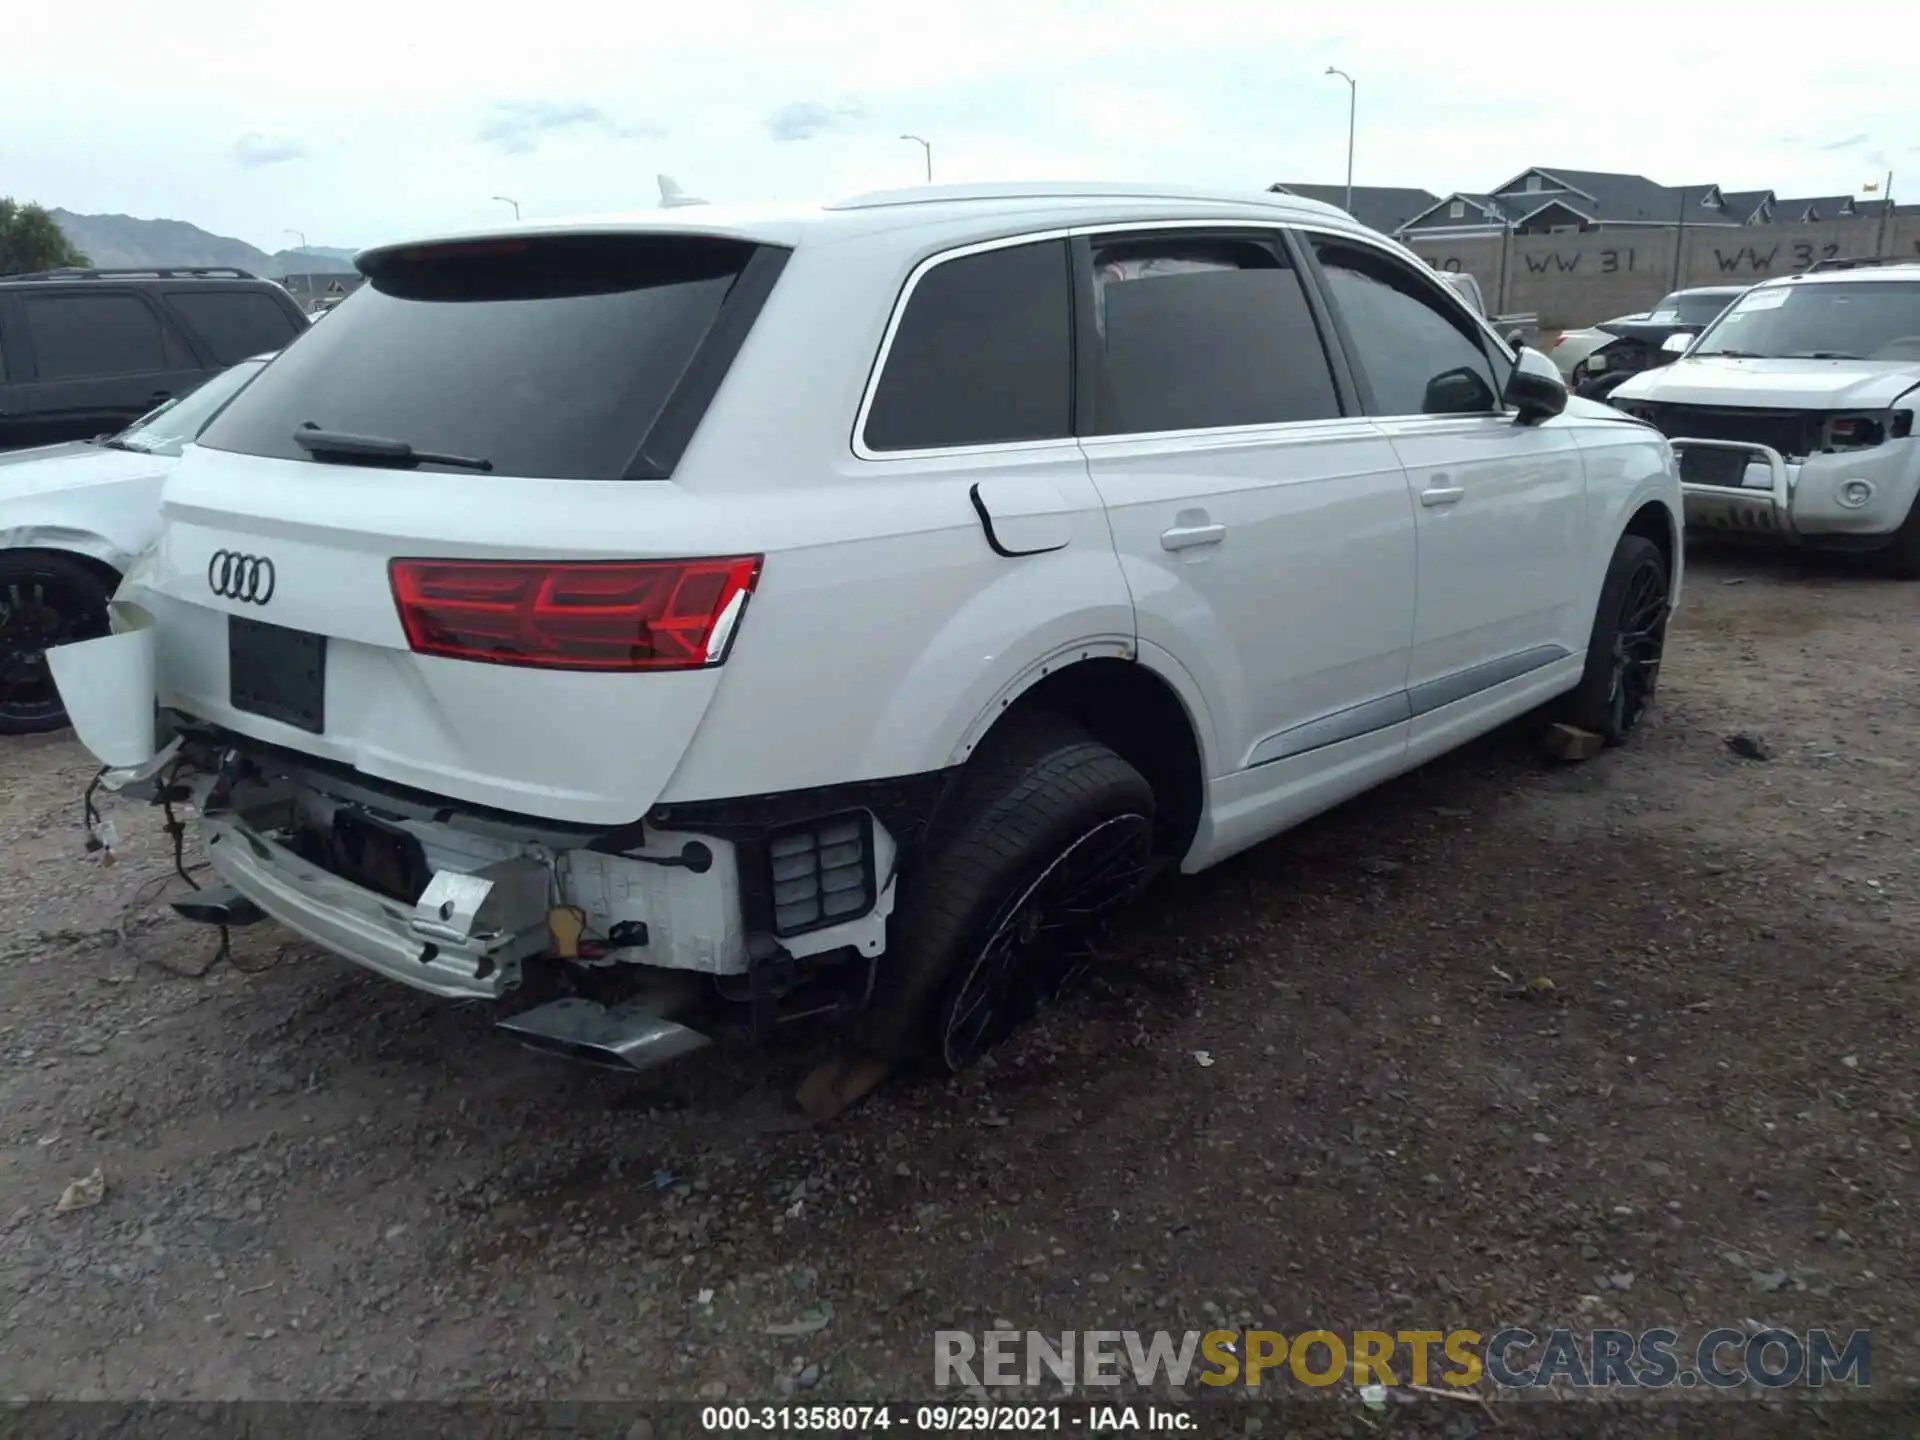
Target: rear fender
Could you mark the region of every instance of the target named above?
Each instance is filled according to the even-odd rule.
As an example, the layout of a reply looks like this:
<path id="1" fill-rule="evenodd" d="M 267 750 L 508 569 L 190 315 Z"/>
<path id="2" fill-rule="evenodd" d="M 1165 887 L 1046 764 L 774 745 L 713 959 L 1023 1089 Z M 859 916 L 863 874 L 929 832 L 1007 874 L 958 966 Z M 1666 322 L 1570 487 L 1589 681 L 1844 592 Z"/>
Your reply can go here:
<path id="1" fill-rule="evenodd" d="M 1137 649 L 1132 601 L 1111 551 L 1076 547 L 1043 560 L 1011 563 L 949 616 L 909 668 L 893 682 L 874 725 L 870 753 L 895 773 L 915 773 L 964 763 L 997 717 L 1023 693 L 1062 666 L 1093 658 L 1135 659 Z"/>

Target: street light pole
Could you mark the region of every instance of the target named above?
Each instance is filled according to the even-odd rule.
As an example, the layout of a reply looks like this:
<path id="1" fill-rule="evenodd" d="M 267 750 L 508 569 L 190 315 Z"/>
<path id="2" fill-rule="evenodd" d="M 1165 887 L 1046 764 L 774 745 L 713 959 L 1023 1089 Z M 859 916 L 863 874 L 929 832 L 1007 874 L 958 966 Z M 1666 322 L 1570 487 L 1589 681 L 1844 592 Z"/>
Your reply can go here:
<path id="1" fill-rule="evenodd" d="M 299 239 L 300 243 L 300 249 L 305 252 L 309 247 L 304 231 L 289 228 L 284 232 Z"/>
<path id="2" fill-rule="evenodd" d="M 511 197 L 501 196 L 490 197 L 497 202 L 509 204 L 513 209 L 516 221 L 520 220 L 520 203 Z"/>
<path id="3" fill-rule="evenodd" d="M 1347 168 L 1345 194 L 1345 209 L 1352 215 L 1352 204 L 1354 157 L 1354 147 L 1357 112 L 1357 84 L 1353 77 L 1342 69 L 1330 65 L 1325 73 L 1342 78 L 1349 86 L 1350 93 L 1349 114 L 1349 132 L 1347 152 Z"/>
<path id="4" fill-rule="evenodd" d="M 930 142 L 916 135 L 904 134 L 898 138 L 918 144 L 923 148 L 925 161 L 925 175 L 927 184 L 932 184 L 931 146 Z"/>

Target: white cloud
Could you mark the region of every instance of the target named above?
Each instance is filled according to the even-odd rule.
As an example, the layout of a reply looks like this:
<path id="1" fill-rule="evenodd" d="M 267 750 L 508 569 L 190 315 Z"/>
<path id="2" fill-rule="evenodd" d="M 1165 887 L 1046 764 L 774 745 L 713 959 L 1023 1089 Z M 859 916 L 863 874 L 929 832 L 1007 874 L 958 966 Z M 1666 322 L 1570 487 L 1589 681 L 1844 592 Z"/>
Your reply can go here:
<path id="1" fill-rule="evenodd" d="M 1356 182 L 1478 190 L 1533 164 L 1645 172 L 1660 180 L 1809 194 L 1847 191 L 1879 175 L 1920 125 L 1920 100 L 1904 71 L 1920 21 L 1886 0 L 1852 4 L 1844 34 L 1877 36 L 1875 45 L 1798 43 L 1762 10 L 1619 0 L 1602 17 L 1567 6 L 1524 17 L 1505 0 L 1463 0 L 1448 11 L 1402 2 L 1304 7 L 1235 0 L 1170 7 L 1162 0 L 979 0 L 902 15 L 891 0 L 736 0 L 723 15 L 703 6 L 604 7 L 589 0 L 545 0 L 533 25 L 504 0 L 475 0 L 456 14 L 429 0 L 386 0 L 378 20 L 309 64 L 240 0 L 176 0 L 168 21 L 193 39 L 156 64 L 150 29 L 130 0 L 98 0 L 83 30 L 45 10 L 10 20 L 0 115 L 0 171 L 10 192 L 73 209 L 173 216 L 262 243 L 295 224 L 322 243 L 347 244 L 495 218 L 494 194 L 514 194 L 531 215 L 653 205 L 660 170 L 708 198 L 792 197 L 918 182 L 923 158 L 902 131 L 931 140 L 936 179 L 1126 176 L 1234 186 L 1341 179 L 1346 161 L 1347 87 L 1322 73 L 1336 63 L 1357 78 Z M 775 133 L 808 134 L 807 144 L 777 144 Z"/>
<path id="2" fill-rule="evenodd" d="M 859 106 L 850 104 L 831 105 L 816 101 L 801 101 L 782 106 L 766 119 L 766 128 L 769 135 L 776 142 L 811 140 L 835 131 L 843 131 L 860 121 L 863 113 Z"/>
<path id="3" fill-rule="evenodd" d="M 235 155 L 241 165 L 247 167 L 277 164 L 304 158 L 309 152 L 303 143 L 290 137 L 265 135 L 257 133 L 249 133 L 242 136 L 235 144 Z"/>

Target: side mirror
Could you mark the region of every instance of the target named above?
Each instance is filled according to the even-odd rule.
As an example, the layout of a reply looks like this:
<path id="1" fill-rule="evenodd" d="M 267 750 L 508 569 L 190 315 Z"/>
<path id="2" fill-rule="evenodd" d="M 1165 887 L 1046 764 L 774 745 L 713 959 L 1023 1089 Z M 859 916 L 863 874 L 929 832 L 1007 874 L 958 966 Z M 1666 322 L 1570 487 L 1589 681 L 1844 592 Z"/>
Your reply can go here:
<path id="1" fill-rule="evenodd" d="M 1663 340 L 1660 347 L 1662 353 L 1678 357 L 1690 349 L 1697 337 L 1694 333 L 1681 332 L 1670 335 Z"/>
<path id="2" fill-rule="evenodd" d="M 1507 383 L 1504 401 L 1517 411 L 1517 424 L 1536 424 L 1561 414 L 1567 406 L 1568 389 L 1556 366 L 1545 356 L 1529 348 L 1521 348 Z"/>
<path id="3" fill-rule="evenodd" d="M 1508 345 L 1517 351 L 1526 345 L 1525 333 L 1522 328 L 1516 327 L 1508 332 L 1505 338 Z"/>
<path id="4" fill-rule="evenodd" d="M 1496 401 L 1485 377 L 1473 368 L 1464 366 L 1438 374 L 1429 381 L 1423 394 L 1422 411 L 1429 415 L 1466 414 L 1485 413 L 1496 408 Z"/>

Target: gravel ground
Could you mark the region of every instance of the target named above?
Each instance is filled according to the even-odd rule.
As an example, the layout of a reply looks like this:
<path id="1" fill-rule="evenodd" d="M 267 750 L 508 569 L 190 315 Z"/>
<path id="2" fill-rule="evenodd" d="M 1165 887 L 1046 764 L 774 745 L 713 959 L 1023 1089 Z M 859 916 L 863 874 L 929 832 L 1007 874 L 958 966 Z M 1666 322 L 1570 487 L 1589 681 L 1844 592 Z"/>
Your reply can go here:
<path id="1" fill-rule="evenodd" d="M 170 917 L 165 838 L 144 808 L 112 808 L 127 845 L 111 870 L 83 858 L 77 824 L 87 761 L 67 738 L 0 741 L 0 1397 L 727 1398 L 925 1396 L 936 1328 L 1367 1328 L 1765 1324 L 1872 1328 L 1878 1393 L 1920 1381 L 1915 937 L 1920 931 L 1919 591 L 1846 566 L 1764 556 L 1696 559 L 1656 714 L 1632 746 L 1581 766 L 1554 766 L 1513 736 L 1493 737 L 1216 870 L 1148 896 L 1093 985 L 960 1083 L 896 1083 L 833 1125 L 805 1126 L 787 1097 L 827 1042 L 796 1036 L 765 1052 L 725 1044 L 649 1076 L 616 1077 L 532 1055 L 488 1031 L 488 1019 L 367 977 L 264 925 L 237 934 L 235 963 L 209 967 L 209 934 Z M 105 1201 L 57 1214 L 63 1188 L 98 1168 Z M 1724 741 L 1736 731 L 1764 737 L 1771 759 L 1741 759 Z M 1372 1430 L 1351 1398 L 1318 1410 Z"/>

